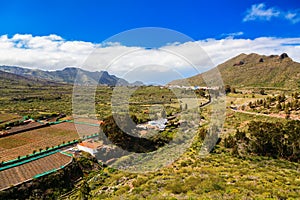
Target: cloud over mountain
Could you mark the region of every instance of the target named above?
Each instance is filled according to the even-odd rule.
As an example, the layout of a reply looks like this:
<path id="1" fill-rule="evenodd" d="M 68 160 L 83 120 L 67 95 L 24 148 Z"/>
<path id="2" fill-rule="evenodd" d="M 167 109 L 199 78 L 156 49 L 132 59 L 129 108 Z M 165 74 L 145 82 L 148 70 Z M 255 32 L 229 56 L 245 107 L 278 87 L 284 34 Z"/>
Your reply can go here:
<path id="1" fill-rule="evenodd" d="M 102 44 L 98 44 L 82 41 L 67 41 L 57 35 L 39 36 L 35 36 L 28 34 L 17 34 L 11 37 L 4 35 L 0 36 L 0 65 L 11 65 L 42 69 L 47 70 L 63 69 L 67 66 L 77 66 L 85 69 L 94 71 L 106 70 L 111 73 L 121 77 L 128 76 L 131 82 L 142 73 L 151 74 L 154 80 L 158 73 L 167 74 L 172 71 L 177 72 L 177 78 L 194 75 L 200 71 L 204 71 L 240 53 L 256 53 L 268 55 L 273 54 L 280 54 L 284 52 L 288 53 L 290 57 L 299 62 L 300 58 L 299 52 L 300 48 L 300 38 L 285 38 L 263 37 L 252 39 L 236 39 L 232 37 L 228 37 L 223 39 L 209 39 L 180 43 L 168 44 L 158 49 L 147 49 L 143 47 L 133 47 L 123 46 L 122 43 Z M 193 67 L 189 67 L 191 63 L 195 64 L 199 67 L 196 71 Z M 202 48 L 202 52 L 197 50 L 196 46 Z M 179 55 L 186 55 L 188 60 Z M 167 81 L 161 80 L 162 84 Z M 150 68 L 153 73 L 149 73 Z M 158 76 L 162 79 L 165 77 Z"/>

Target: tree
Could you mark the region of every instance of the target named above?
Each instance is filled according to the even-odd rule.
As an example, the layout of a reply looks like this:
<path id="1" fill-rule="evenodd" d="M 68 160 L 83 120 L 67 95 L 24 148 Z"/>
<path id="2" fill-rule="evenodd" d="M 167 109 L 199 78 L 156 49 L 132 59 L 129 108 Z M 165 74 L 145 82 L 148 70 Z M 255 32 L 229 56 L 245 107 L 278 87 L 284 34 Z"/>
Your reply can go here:
<path id="1" fill-rule="evenodd" d="M 198 89 L 194 92 L 196 92 L 196 94 L 198 94 L 203 97 L 205 96 L 205 92 L 204 89 Z"/>
<path id="2" fill-rule="evenodd" d="M 286 98 L 284 94 L 282 95 L 278 95 L 276 98 L 277 101 L 281 103 L 282 102 L 284 102 Z"/>
<path id="3" fill-rule="evenodd" d="M 263 102 L 263 106 L 264 108 L 268 108 L 268 105 L 265 99 Z"/>
<path id="4" fill-rule="evenodd" d="M 282 103 L 281 106 L 282 110 L 286 109 L 285 108 L 285 103 Z"/>
<path id="5" fill-rule="evenodd" d="M 280 123 L 272 124 L 274 123 L 264 122 L 259 122 L 253 121 L 249 123 L 249 129 L 248 127 L 249 135 L 254 138 L 252 138 L 251 147 L 255 153 L 259 155 L 268 156 L 278 156 L 280 148 L 280 140 L 281 136 L 282 124 Z"/>
<path id="6" fill-rule="evenodd" d="M 243 110 L 245 110 L 245 105 L 242 105 L 241 108 Z"/>
<path id="7" fill-rule="evenodd" d="M 103 120 L 106 123 L 101 124 L 101 129 L 102 127 L 103 132 L 110 141 L 115 145 L 127 151 L 131 152 L 142 153 L 151 152 L 156 150 L 160 147 L 163 146 L 173 138 L 169 138 L 161 134 L 152 136 L 148 138 L 138 137 L 135 136 L 136 133 L 135 126 L 132 122 L 132 126 L 129 122 L 128 124 L 128 116 L 120 116 L 122 115 L 114 117 L 110 116 Z M 117 122 L 115 122 L 118 121 L 118 125 Z"/>
<path id="8" fill-rule="evenodd" d="M 291 108 L 291 103 L 289 101 L 286 106 L 288 109 Z"/>
<path id="9" fill-rule="evenodd" d="M 279 102 L 276 106 L 276 109 L 279 111 L 283 110 L 282 109 L 282 107 L 280 103 Z"/>
<path id="10" fill-rule="evenodd" d="M 86 180 L 84 180 L 83 184 L 81 186 L 79 192 L 80 190 L 80 199 L 83 200 L 88 200 L 88 199 L 90 196 L 90 192 L 91 190 Z"/>
<path id="11" fill-rule="evenodd" d="M 225 88 L 225 93 L 227 94 L 231 92 L 231 88 L 230 85 L 226 85 Z"/>
<path id="12" fill-rule="evenodd" d="M 263 100 L 261 98 L 259 101 L 259 105 L 263 105 Z"/>
<path id="13" fill-rule="evenodd" d="M 133 122 L 137 124 L 139 121 L 139 120 L 136 115 L 131 115 L 131 118 Z"/>
<path id="14" fill-rule="evenodd" d="M 231 92 L 233 93 L 237 93 L 235 88 L 231 88 Z"/>
<path id="15" fill-rule="evenodd" d="M 254 108 L 254 107 L 251 101 L 248 103 L 248 105 L 250 108 Z"/>
<path id="16" fill-rule="evenodd" d="M 275 123 L 257 121 L 253 121 L 248 124 L 248 138 L 245 133 L 238 131 L 233 138 L 228 136 L 224 141 L 227 148 L 234 148 L 233 151 L 239 152 L 239 146 L 242 146 L 242 149 L 246 149 L 247 152 L 255 153 L 262 156 L 280 157 L 289 160 L 297 162 L 300 160 L 300 140 L 299 136 L 300 132 L 300 121 L 291 120 L 286 123 L 277 122 Z"/>
<path id="17" fill-rule="evenodd" d="M 294 94 L 294 98 L 296 99 L 300 99 L 298 98 L 300 97 L 298 92 L 295 92 Z"/>
<path id="18" fill-rule="evenodd" d="M 261 95 L 266 95 L 265 90 L 263 89 L 261 89 L 260 92 Z"/>

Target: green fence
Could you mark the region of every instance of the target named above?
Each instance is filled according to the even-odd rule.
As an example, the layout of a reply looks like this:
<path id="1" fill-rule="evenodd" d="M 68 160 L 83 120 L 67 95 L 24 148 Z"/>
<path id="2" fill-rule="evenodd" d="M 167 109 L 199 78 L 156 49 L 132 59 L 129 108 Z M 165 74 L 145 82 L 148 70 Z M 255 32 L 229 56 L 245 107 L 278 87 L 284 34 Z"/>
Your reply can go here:
<path id="1" fill-rule="evenodd" d="M 74 140 L 69 142 L 68 142 L 64 144 L 56 145 L 58 146 L 51 147 L 45 150 L 41 150 L 41 151 L 24 156 L 22 156 L 18 158 L 3 162 L 2 165 L 7 165 L 17 162 L 17 163 L 23 161 L 23 160 L 27 160 L 31 158 L 33 158 L 37 156 L 42 155 L 48 152 L 51 152 L 70 145 L 78 143 L 78 140 Z"/>
<path id="2" fill-rule="evenodd" d="M 99 124 L 95 124 L 84 122 L 76 122 L 74 121 L 75 124 L 80 124 L 92 126 L 99 127 L 100 125 Z"/>
<path id="3" fill-rule="evenodd" d="M 0 167 L 0 171 L 1 171 L 11 168 L 24 164 L 25 164 L 32 161 L 48 156 L 54 154 L 58 152 L 60 152 L 60 150 L 58 150 L 49 152 L 39 155 L 38 155 L 34 157 L 23 160 L 12 164 L 8 164 L 2 167 Z"/>
<path id="4" fill-rule="evenodd" d="M 78 143 L 80 141 L 78 140 L 74 140 L 72 141 L 64 143 L 66 144 L 62 144 L 52 147 L 51 147 L 45 150 L 45 149 L 38 152 L 34 153 L 24 156 L 22 156 L 18 158 L 3 162 L 2 165 L 10 165 L 14 163 L 17 163 L 28 160 L 29 159 L 34 158 L 40 155 L 44 155 L 46 153 L 54 151 L 67 146 Z M 83 139 L 89 139 L 95 137 L 99 135 L 100 134 L 96 133 L 89 136 L 84 137 Z"/>

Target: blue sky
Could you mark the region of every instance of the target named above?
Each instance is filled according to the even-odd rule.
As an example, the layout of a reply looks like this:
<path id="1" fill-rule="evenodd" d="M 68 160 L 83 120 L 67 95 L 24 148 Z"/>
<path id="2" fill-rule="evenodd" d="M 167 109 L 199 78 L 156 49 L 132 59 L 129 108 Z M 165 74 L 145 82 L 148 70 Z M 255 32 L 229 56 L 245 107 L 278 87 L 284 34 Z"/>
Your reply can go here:
<path id="1" fill-rule="evenodd" d="M 278 54 L 285 52 L 296 61 L 300 62 L 300 0 L 275 1 L 225 0 L 194 1 L 188 0 L 183 1 L 135 0 L 122 1 L 112 0 L 103 1 L 89 0 L 82 1 L 70 0 L 53 0 L 49 1 L 29 0 L 2 0 L 0 4 L 0 65 L 11 65 L 48 70 L 61 69 L 68 66 L 77 66 L 91 71 L 104 70 L 121 77 L 125 77 L 132 81 L 140 80 L 150 82 L 149 77 L 153 79 L 152 82 L 165 83 L 176 78 L 191 76 L 215 66 L 241 53 Z M 143 34 L 136 32 L 130 36 L 130 42 L 150 40 L 159 39 L 161 48 L 183 55 L 192 63 L 199 65 L 198 69 L 189 68 L 187 63 L 165 52 L 145 49 L 142 44 L 136 43 L 129 45 L 119 37 L 115 40 L 109 40 L 120 44 L 113 43 L 106 46 L 101 46 L 101 42 L 115 35 L 128 30 L 143 27 L 160 27 L 175 30 L 190 37 L 196 41 L 182 40 L 175 40 L 181 37 L 173 37 L 157 35 L 151 33 Z M 119 56 L 132 50 L 137 51 L 118 60 L 109 69 L 106 65 Z M 97 51 L 97 62 L 90 60 L 91 53 Z M 199 56 L 199 49 L 194 45 L 202 47 L 204 53 Z M 179 44 L 172 44 L 179 41 Z M 165 70 L 162 66 L 167 66 Z"/>
<path id="2" fill-rule="evenodd" d="M 161 27 L 173 29 L 188 35 L 196 40 L 208 38 L 222 38 L 231 33 L 243 32 L 242 38 L 255 38 L 263 36 L 288 37 L 299 37 L 300 23 L 294 23 L 281 17 L 275 17 L 270 20 L 253 20 L 247 22 L 243 21 L 247 11 L 252 5 L 263 3 L 266 5 L 266 9 L 271 7 L 286 12 L 300 10 L 300 1 L 295 0 L 291 1 L 270 1 L 228 0 L 224 1 L 216 0 L 193 0 L 178 1 L 144 0 L 131 0 L 125 1 L 117 0 L 97 1 L 88 0 L 84 1 L 68 0 L 53 0 L 49 1 L 29 0 L 24 1 L 8 0 L 0 2 L 0 35 L 4 34 L 13 35 L 17 33 L 23 33 L 37 35 L 43 35 L 56 34 L 68 40 L 80 40 L 94 42 L 100 42 L 113 35 L 126 30 L 138 27 Z"/>

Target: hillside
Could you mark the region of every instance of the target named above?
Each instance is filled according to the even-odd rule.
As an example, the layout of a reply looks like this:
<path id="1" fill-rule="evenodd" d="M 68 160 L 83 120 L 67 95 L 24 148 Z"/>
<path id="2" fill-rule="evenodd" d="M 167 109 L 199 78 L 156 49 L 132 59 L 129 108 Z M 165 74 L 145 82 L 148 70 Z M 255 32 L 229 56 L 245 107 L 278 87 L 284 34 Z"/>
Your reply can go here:
<path id="1" fill-rule="evenodd" d="M 285 53 L 278 55 L 273 55 L 267 56 L 253 53 L 251 54 L 241 54 L 217 66 L 222 76 L 224 84 L 226 84 L 237 87 L 270 87 L 293 88 L 300 88 L 300 63 L 295 62 Z M 204 86 L 206 85 L 202 77 L 202 73 L 187 79 L 191 85 L 195 85 Z M 176 80 L 169 83 L 169 85 L 182 85 L 184 81 L 180 80 Z"/>
<path id="2" fill-rule="evenodd" d="M 87 71 L 79 68 L 72 67 L 68 67 L 62 70 L 50 71 L 45 71 L 37 69 L 31 69 L 12 66 L 0 66 L 0 71 L 2 71 L 29 78 L 42 79 L 48 80 L 53 82 L 68 83 L 73 84 L 75 80 L 79 84 L 89 85 L 93 84 L 97 84 L 100 76 L 99 84 L 115 86 L 116 84 L 123 85 L 130 85 L 127 81 L 123 79 L 110 74 L 106 71 L 94 72 Z"/>
<path id="3" fill-rule="evenodd" d="M 0 84 L 2 87 L 21 86 L 29 86 L 33 85 L 37 86 L 52 85 L 63 85 L 52 81 L 30 77 L 26 77 L 19 75 L 2 71 L 0 69 Z"/>

